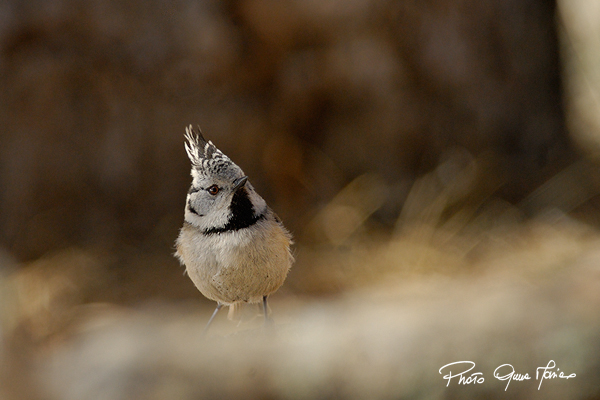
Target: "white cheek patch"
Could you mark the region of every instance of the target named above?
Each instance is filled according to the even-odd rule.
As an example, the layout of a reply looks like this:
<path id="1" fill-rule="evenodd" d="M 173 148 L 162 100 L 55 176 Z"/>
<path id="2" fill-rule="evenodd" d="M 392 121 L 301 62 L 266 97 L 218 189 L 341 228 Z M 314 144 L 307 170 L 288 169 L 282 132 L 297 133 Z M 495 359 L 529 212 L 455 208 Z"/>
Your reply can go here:
<path id="1" fill-rule="evenodd" d="M 213 228 L 217 227 L 221 227 L 226 225 L 229 219 L 229 212 L 211 212 L 206 215 L 201 215 L 193 213 L 188 207 L 186 207 L 185 214 L 185 221 L 198 228 L 202 231 Z"/>
<path id="2" fill-rule="evenodd" d="M 227 204 L 223 202 L 223 199 L 212 199 L 204 189 L 190 193 L 186 196 L 185 215 L 185 221 L 203 230 L 218 227 L 225 226 L 229 220 L 230 212 Z M 205 184 L 206 182 L 201 182 Z"/>

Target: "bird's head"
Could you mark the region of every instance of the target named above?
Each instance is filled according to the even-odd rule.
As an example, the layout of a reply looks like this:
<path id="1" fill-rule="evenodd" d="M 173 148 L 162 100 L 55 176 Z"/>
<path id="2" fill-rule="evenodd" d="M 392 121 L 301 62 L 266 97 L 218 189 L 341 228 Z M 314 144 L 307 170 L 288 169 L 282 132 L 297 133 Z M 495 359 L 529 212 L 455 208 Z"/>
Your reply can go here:
<path id="1" fill-rule="evenodd" d="M 185 140 L 185 150 L 191 162 L 192 184 L 187 194 L 185 216 L 185 221 L 207 232 L 216 232 L 225 231 L 230 228 L 234 230 L 239 229 L 246 221 L 257 217 L 266 207 L 264 201 L 253 189 L 242 169 L 238 166 L 227 156 L 214 146 L 212 142 L 204 139 L 200 130 L 196 131 L 190 126 L 186 129 Z"/>

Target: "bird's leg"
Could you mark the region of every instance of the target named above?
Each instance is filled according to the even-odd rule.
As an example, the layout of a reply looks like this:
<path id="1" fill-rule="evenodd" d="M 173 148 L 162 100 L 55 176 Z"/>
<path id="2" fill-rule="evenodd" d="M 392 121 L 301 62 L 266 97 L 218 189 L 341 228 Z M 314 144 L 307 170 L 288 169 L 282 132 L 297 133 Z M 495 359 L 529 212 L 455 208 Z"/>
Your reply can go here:
<path id="1" fill-rule="evenodd" d="M 205 336 L 213 320 L 217 314 L 220 309 L 221 309 L 223 305 L 222 303 L 218 303 L 215 309 L 206 326 L 203 331 L 202 336 Z"/>
<path id="2" fill-rule="evenodd" d="M 263 307 L 265 319 L 265 326 L 267 326 L 273 324 L 273 320 L 268 316 L 268 309 L 267 300 L 268 296 L 263 296 Z"/>

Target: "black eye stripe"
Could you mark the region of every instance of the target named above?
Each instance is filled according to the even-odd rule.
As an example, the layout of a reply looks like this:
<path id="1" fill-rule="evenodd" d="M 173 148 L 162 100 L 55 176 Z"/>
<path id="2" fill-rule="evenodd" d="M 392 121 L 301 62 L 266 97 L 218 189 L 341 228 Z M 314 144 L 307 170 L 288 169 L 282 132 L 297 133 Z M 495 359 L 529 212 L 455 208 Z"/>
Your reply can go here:
<path id="1" fill-rule="evenodd" d="M 214 188 L 215 188 L 217 192 L 213 194 L 215 194 L 218 193 L 221 189 L 222 188 L 216 185 L 212 185 L 208 188 L 202 187 L 197 188 L 192 186 L 188 191 L 188 194 L 191 194 L 196 193 L 200 191 L 208 191 L 210 194 L 211 189 Z"/>

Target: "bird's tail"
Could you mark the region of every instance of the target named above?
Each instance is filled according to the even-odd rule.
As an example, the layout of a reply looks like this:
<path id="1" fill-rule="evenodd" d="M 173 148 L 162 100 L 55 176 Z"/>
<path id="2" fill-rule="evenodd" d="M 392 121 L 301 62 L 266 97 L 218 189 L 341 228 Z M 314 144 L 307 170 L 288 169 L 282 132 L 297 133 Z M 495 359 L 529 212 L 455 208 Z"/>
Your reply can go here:
<path id="1" fill-rule="evenodd" d="M 230 305 L 229 306 L 228 319 L 236 321 L 236 320 L 240 320 L 242 316 L 242 311 L 243 303 L 239 302 L 238 303 L 234 303 Z"/>
<path id="2" fill-rule="evenodd" d="M 242 313 L 244 304 L 243 302 L 238 302 L 229 305 L 228 318 L 230 320 L 241 322 L 243 315 Z M 263 306 L 259 302 L 258 306 L 259 310 L 259 314 L 262 315 L 263 313 Z M 269 316 L 271 313 L 271 308 L 267 303 L 267 312 Z"/>

